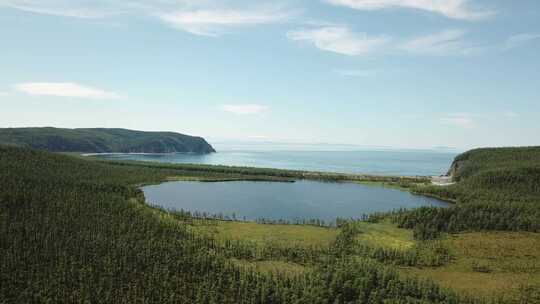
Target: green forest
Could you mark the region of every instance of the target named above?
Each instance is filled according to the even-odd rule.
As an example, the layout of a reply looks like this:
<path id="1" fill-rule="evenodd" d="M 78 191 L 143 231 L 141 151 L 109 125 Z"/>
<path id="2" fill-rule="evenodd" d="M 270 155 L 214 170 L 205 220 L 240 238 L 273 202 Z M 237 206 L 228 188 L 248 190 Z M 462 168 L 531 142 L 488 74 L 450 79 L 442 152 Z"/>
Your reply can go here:
<path id="1" fill-rule="evenodd" d="M 473 150 L 457 157 L 452 172 L 457 183 L 450 186 L 430 186 L 427 179 L 336 175 L 293 171 L 216 166 L 176 165 L 106 161 L 0 145 L 0 303 L 353 303 L 540 303 L 540 148 L 488 149 Z M 239 222 L 159 209 L 146 204 L 140 186 L 170 180 L 293 180 L 306 178 L 342 182 L 347 181 L 389 184 L 414 193 L 438 197 L 456 203 L 448 208 L 425 207 L 373 215 L 362 221 L 339 219 L 336 227 L 322 227 L 315 222 L 290 224 Z"/>
<path id="2" fill-rule="evenodd" d="M 457 156 L 450 171 L 457 183 L 447 187 L 425 186 L 415 186 L 412 191 L 419 194 L 428 195 L 456 202 L 454 206 L 445 209 L 435 208 L 420 208 L 412 211 L 398 212 L 394 217 L 401 227 L 414 229 L 421 238 L 435 238 L 442 232 L 453 232 L 495 230 L 500 231 L 527 231 L 536 232 L 540 231 L 540 147 L 528 148 L 497 148 L 472 150 Z"/>
<path id="3" fill-rule="evenodd" d="M 207 153 L 215 152 L 214 148 L 203 138 L 191 136 L 173 132 L 155 132 L 139 131 L 116 128 L 82 128 L 74 129 L 47 127 L 28 127 L 26 128 L 0 128 L 0 144 L 5 145 L 17 146 L 56 152 L 110 153 L 114 152 L 129 153 L 161 153 L 184 152 Z"/>

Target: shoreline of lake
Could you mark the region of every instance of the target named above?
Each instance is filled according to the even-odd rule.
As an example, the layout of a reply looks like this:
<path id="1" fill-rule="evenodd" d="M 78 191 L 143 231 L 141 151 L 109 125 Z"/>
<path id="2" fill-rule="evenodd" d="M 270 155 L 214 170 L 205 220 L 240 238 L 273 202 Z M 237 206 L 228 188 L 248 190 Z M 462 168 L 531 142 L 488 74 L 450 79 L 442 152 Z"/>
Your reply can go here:
<path id="1" fill-rule="evenodd" d="M 327 183 L 313 180 L 299 180 L 292 183 L 277 183 L 265 181 L 229 181 L 208 183 L 197 181 L 170 181 L 155 185 L 145 186 L 141 188 L 144 193 L 146 203 L 151 206 L 157 206 L 166 210 L 188 211 L 192 214 L 221 215 L 217 218 L 231 217 L 244 218 L 253 221 L 260 219 L 296 221 L 310 219 L 321 219 L 328 222 L 334 221 L 338 218 L 361 218 L 370 214 L 427 206 L 450 207 L 450 203 L 437 199 L 391 188 L 373 187 L 352 182 Z"/>

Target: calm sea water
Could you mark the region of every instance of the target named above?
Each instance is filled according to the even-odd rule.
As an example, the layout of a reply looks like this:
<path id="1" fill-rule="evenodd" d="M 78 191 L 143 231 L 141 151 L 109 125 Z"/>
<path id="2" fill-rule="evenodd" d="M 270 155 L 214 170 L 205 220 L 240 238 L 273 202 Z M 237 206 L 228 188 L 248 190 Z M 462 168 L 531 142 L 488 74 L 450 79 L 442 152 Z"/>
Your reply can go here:
<path id="1" fill-rule="evenodd" d="M 450 166 L 453 159 L 458 153 L 434 151 L 400 151 L 396 150 L 386 151 L 263 151 L 233 150 L 204 155 L 188 154 L 117 154 L 101 155 L 97 157 L 111 159 L 149 161 L 173 163 L 186 163 L 260 167 L 331 172 L 410 176 L 419 175 L 425 176 L 445 174 Z"/>
<path id="2" fill-rule="evenodd" d="M 259 218 L 296 220 L 297 219 L 322 219 L 328 222 L 334 221 L 337 217 L 348 218 L 358 218 L 365 214 L 403 208 L 412 208 L 429 205 L 444 207 L 448 204 L 438 200 L 426 197 L 414 195 L 403 191 L 381 187 L 346 183 L 329 183 L 310 181 L 298 181 L 294 183 L 264 182 L 255 182 L 242 181 L 238 182 L 168 182 L 158 185 L 147 186 L 142 188 L 149 203 L 169 209 L 205 212 L 212 214 L 236 215 L 239 219 L 244 218 L 251 220 Z"/>

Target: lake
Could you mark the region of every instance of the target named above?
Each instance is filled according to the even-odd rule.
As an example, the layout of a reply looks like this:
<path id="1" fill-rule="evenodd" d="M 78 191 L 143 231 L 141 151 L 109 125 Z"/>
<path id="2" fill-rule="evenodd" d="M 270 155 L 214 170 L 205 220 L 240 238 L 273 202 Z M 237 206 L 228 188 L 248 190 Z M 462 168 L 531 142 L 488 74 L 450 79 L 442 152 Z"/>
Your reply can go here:
<path id="1" fill-rule="evenodd" d="M 168 209 L 196 211 L 212 214 L 222 214 L 230 216 L 234 213 L 238 219 L 254 220 L 258 218 L 273 219 L 286 219 L 292 221 L 299 219 L 321 219 L 327 222 L 334 221 L 337 217 L 348 218 L 358 218 L 365 214 L 403 208 L 412 208 L 429 205 L 443 207 L 447 207 L 447 203 L 431 198 L 414 195 L 404 191 L 376 186 L 348 183 L 329 183 L 303 180 L 292 183 L 235 181 L 231 182 L 169 182 L 143 187 L 147 202 Z"/>
<path id="2" fill-rule="evenodd" d="M 173 163 L 185 163 L 258 167 L 329 172 L 354 173 L 385 175 L 416 176 L 417 175 L 426 176 L 446 174 L 457 152 L 446 152 L 426 150 L 388 150 L 340 151 L 261 151 L 239 150 L 229 150 L 203 155 L 181 153 L 169 154 L 103 154 L 96 157 L 117 160 L 131 160 Z"/>

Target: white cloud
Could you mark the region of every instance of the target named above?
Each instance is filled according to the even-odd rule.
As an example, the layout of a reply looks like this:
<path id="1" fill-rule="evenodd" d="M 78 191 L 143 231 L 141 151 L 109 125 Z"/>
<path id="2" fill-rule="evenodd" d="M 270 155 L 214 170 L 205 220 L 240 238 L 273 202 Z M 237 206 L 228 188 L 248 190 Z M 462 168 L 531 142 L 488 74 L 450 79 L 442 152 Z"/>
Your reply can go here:
<path id="1" fill-rule="evenodd" d="M 94 99 L 118 99 L 122 97 L 119 94 L 112 92 L 105 91 L 103 90 L 74 83 L 58 83 L 38 82 L 33 83 L 22 83 L 14 85 L 15 90 L 29 95 L 46 96 L 81 98 Z"/>
<path id="2" fill-rule="evenodd" d="M 480 20 L 488 18 L 494 15 L 495 12 L 486 10 L 472 9 L 469 4 L 470 0 L 323 0 L 326 2 L 335 5 L 348 7 L 360 10 L 376 10 L 394 8 L 406 8 L 417 9 L 440 14 L 452 19 L 471 20 Z"/>
<path id="3" fill-rule="evenodd" d="M 287 33 L 287 37 L 291 40 L 298 41 L 306 41 L 314 45 L 321 50 L 352 56 L 356 56 L 365 55 L 373 52 L 389 42 L 390 38 L 386 36 L 380 36 L 370 37 L 364 33 L 359 34 L 351 31 L 348 27 L 342 26 L 327 26 L 314 29 L 309 29 L 290 31 Z"/>
<path id="4" fill-rule="evenodd" d="M 258 114 L 266 111 L 270 108 L 268 106 L 256 104 L 227 104 L 220 107 L 223 111 L 239 115 L 241 115 Z"/>
<path id="5" fill-rule="evenodd" d="M 473 119 L 471 114 L 465 113 L 457 113 L 455 114 L 450 114 L 440 119 L 440 121 L 444 124 L 456 126 L 463 128 L 471 128 L 475 126 L 475 123 Z"/>
<path id="6" fill-rule="evenodd" d="M 523 34 L 517 34 L 509 37 L 506 42 L 503 48 L 503 50 L 508 50 L 523 46 L 526 44 L 531 42 L 535 40 L 539 40 L 540 38 L 540 34 L 521 33 Z"/>
<path id="7" fill-rule="evenodd" d="M 76 18 L 89 19 L 96 19 L 121 14 L 131 14 L 139 16 L 149 16 L 177 29 L 198 35 L 217 36 L 225 32 L 230 28 L 243 26 L 267 24 L 281 22 L 297 14 L 298 11 L 285 9 L 275 5 L 266 5 L 262 4 L 252 5 L 246 9 L 246 5 L 224 8 L 223 4 L 215 0 L 149 0 L 127 1 L 102 0 L 88 1 L 56 0 L 0 0 L 0 7 L 7 7 L 33 13 Z"/>
<path id="8" fill-rule="evenodd" d="M 376 74 L 376 72 L 372 70 L 335 70 L 335 72 L 341 76 L 348 77 L 368 77 L 372 76 Z"/>
<path id="9" fill-rule="evenodd" d="M 446 30 L 444 31 L 424 36 L 414 38 L 404 42 L 397 46 L 397 48 L 413 54 L 442 56 L 445 55 L 468 55 L 480 52 L 484 48 L 472 45 L 464 40 L 465 32 L 461 30 Z"/>
<path id="10" fill-rule="evenodd" d="M 50 1 L 52 0 L 4 0 L 0 5 L 15 9 L 33 13 L 50 15 L 68 17 L 88 19 L 101 18 L 114 14 L 112 7 L 101 1 L 95 2 L 93 4 L 87 3 L 79 3 L 74 6 L 73 1 L 61 0 Z"/>
<path id="11" fill-rule="evenodd" d="M 322 50 L 352 56 L 359 56 L 377 52 L 385 54 L 393 54 L 403 52 L 416 55 L 445 56 L 450 55 L 470 55 L 477 54 L 485 50 L 485 47 L 475 45 L 465 40 L 466 33 L 461 30 L 447 30 L 422 36 L 399 40 L 393 38 L 388 36 L 380 36 L 372 37 L 365 34 L 358 34 L 351 31 L 348 27 L 342 26 L 326 26 L 308 30 L 301 30 L 291 31 L 287 33 L 287 37 L 291 40 L 300 41 L 307 41 Z M 338 70 L 337 73 L 343 76 L 367 76 L 373 71 Z"/>
<path id="12" fill-rule="evenodd" d="M 1 91 L 0 91 L 0 97 L 3 97 L 11 95 L 7 92 Z"/>
<path id="13" fill-rule="evenodd" d="M 290 17 L 293 13 L 285 12 L 280 10 L 264 9 L 258 9 L 254 10 L 200 10 L 178 11 L 169 13 L 159 14 L 159 18 L 164 22 L 175 28 L 188 32 L 192 34 L 208 36 L 216 36 L 222 33 L 228 28 L 233 27 L 274 23 L 282 21 Z"/>

